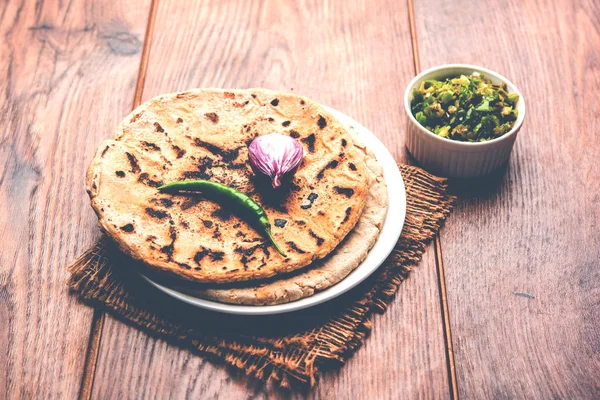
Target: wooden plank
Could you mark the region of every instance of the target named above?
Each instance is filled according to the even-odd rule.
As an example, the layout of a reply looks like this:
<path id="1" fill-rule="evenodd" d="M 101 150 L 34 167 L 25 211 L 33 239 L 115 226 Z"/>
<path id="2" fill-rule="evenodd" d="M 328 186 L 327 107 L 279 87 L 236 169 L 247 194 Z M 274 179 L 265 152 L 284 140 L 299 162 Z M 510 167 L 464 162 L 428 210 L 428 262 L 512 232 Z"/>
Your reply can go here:
<path id="1" fill-rule="evenodd" d="M 232 1 L 187 3 L 175 1 L 160 1 L 143 98 L 194 87 L 249 87 L 258 86 L 304 94 L 352 115 L 371 129 L 384 141 L 399 160 L 406 160 L 402 132 L 406 121 L 402 109 L 403 89 L 414 73 L 406 3 L 390 1 L 319 2 Z M 326 374 L 313 394 L 314 398 L 331 398 L 334 394 L 342 398 L 404 397 L 447 398 L 449 394 L 440 303 L 434 255 L 431 251 L 412 277 L 402 285 L 398 299 L 383 316 L 374 319 L 375 330 L 363 349 L 341 370 Z M 188 352 L 151 338 L 111 318 L 107 318 L 94 387 L 94 398 L 235 398 L 258 397 L 281 393 L 228 371 Z"/>
<path id="2" fill-rule="evenodd" d="M 46 2 L 25 0 L 1 2 L 0 7 L 0 167 L 0 349 L 0 398 L 75 398 L 79 391 L 93 310 L 80 304 L 67 290 L 65 265 L 92 243 L 97 232 L 96 221 L 83 188 L 84 171 L 97 145 L 113 128 L 121 115 L 131 108 L 147 8 L 147 1 Z"/>
<path id="3" fill-rule="evenodd" d="M 475 5 L 469 1 L 424 0 L 415 3 L 418 43 L 423 68 L 450 62 L 479 64 L 500 72 L 521 88 L 527 103 L 528 113 L 507 170 L 475 182 L 455 183 L 461 201 L 441 235 L 459 392 L 464 398 L 600 398 L 600 252 L 600 215 L 597 208 L 600 195 L 600 125 L 598 50 L 600 46 L 600 3 L 592 1 L 489 1 Z"/>

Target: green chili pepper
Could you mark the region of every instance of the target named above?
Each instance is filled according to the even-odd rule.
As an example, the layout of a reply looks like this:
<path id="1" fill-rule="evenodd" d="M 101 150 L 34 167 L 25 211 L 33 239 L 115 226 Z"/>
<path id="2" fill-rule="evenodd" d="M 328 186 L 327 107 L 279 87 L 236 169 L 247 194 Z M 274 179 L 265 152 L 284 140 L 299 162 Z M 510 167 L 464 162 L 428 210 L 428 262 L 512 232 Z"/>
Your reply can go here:
<path id="1" fill-rule="evenodd" d="M 248 196 L 241 192 L 225 185 L 206 180 L 189 180 L 170 183 L 159 187 L 158 190 L 165 193 L 190 192 L 201 192 L 208 197 L 212 196 L 215 200 L 229 203 L 235 211 L 245 216 L 250 224 L 267 236 L 275 248 L 282 256 L 287 257 L 286 253 L 276 244 L 271 232 L 271 226 L 267 216 L 263 208 Z"/>

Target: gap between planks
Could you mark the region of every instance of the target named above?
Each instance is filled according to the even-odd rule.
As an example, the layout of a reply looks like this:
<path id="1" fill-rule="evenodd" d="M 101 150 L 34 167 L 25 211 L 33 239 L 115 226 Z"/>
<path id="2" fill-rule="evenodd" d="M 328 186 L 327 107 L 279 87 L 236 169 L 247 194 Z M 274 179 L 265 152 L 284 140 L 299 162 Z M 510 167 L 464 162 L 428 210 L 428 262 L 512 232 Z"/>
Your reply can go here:
<path id="1" fill-rule="evenodd" d="M 440 238 L 438 233 L 435 239 L 434 246 L 436 267 L 439 281 L 438 284 L 443 322 L 443 330 L 447 360 L 447 366 L 449 378 L 450 394 L 452 399 L 458 399 L 458 391 L 453 350 L 449 311 L 446 288 L 445 275 Z M 414 0 L 407 0 L 409 22 L 411 37 L 412 49 L 415 74 L 421 73 L 420 57 L 419 55 L 414 6 Z"/>
<path id="2" fill-rule="evenodd" d="M 85 358 L 84 370 L 82 376 L 79 394 L 79 400 L 90 400 L 92 392 L 96 368 L 105 318 L 105 313 L 99 309 L 95 309 L 93 315 L 88 345 Z M 132 109 L 138 107 L 141 103 L 147 70 L 158 5 L 158 0 L 151 0 L 150 7 L 144 40 L 135 90 Z"/>

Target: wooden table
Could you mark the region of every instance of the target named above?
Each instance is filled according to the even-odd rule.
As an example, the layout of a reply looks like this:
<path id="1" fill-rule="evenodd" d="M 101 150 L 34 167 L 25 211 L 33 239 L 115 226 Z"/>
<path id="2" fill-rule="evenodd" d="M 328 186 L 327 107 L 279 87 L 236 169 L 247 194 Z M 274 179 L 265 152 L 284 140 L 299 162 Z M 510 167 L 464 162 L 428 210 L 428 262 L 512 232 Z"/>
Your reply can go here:
<path id="1" fill-rule="evenodd" d="M 276 1 L 248 0 L 126 0 L 62 1 L 0 0 L 0 22 L 0 398 L 224 398 L 264 398 L 285 393 L 238 375 L 191 353 L 155 339 L 77 301 L 67 290 L 65 265 L 93 243 L 99 232 L 83 186 L 84 172 L 97 146 L 135 105 L 158 94 L 196 87 L 264 87 L 306 95 L 355 117 L 382 139 L 400 162 L 412 162 L 403 145 L 406 120 L 401 97 L 408 82 L 420 69 L 451 62 L 480 64 L 506 75 L 522 90 L 529 110 L 507 169 L 479 181 L 451 183 L 460 200 L 446 226 L 385 314 L 375 318 L 372 336 L 344 368 L 326 373 L 308 397 L 361 399 L 388 398 L 600 398 L 600 190 L 600 3 L 592 0 L 505 1 L 387 0 Z"/>

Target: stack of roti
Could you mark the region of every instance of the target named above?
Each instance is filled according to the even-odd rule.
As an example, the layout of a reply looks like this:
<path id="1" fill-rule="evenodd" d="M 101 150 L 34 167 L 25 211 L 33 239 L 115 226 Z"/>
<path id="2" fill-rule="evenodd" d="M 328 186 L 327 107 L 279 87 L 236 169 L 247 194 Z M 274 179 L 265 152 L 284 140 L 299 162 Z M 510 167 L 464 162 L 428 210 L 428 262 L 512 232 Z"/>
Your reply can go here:
<path id="1" fill-rule="evenodd" d="M 261 89 L 234 90 L 198 89 L 153 98 L 136 109 L 123 121 L 112 138 L 101 144 L 87 172 L 87 190 L 103 231 L 111 237 L 126 254 L 142 263 L 144 272 L 199 297 L 226 303 L 253 305 L 271 305 L 294 301 L 330 287 L 342 280 L 363 261 L 377 239 L 387 211 L 387 190 L 381 167 L 373 155 L 359 140 L 351 127 L 344 126 L 318 104 L 304 97 Z M 303 145 L 304 155 L 299 167 L 284 180 L 283 186 L 275 190 L 251 168 L 248 156 L 248 146 L 255 138 L 272 133 L 288 135 Z M 268 239 L 237 213 L 215 198 L 208 199 L 200 193 L 165 194 L 156 188 L 171 182 L 196 179 L 211 180 L 228 186 L 248 195 L 264 209 L 271 223 L 273 237 L 287 255 L 279 254 Z"/>

